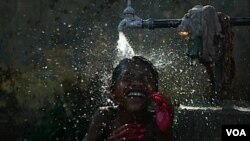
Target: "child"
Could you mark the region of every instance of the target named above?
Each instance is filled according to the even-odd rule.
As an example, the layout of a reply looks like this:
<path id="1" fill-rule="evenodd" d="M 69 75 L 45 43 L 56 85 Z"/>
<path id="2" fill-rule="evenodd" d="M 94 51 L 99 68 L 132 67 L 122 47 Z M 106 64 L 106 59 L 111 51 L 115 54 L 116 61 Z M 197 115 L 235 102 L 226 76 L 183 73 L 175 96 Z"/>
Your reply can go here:
<path id="1" fill-rule="evenodd" d="M 169 105 L 167 101 L 163 96 L 158 93 L 158 74 L 154 66 L 149 61 L 142 57 L 138 56 L 135 56 L 131 59 L 122 59 L 113 72 L 112 79 L 112 83 L 110 89 L 110 96 L 113 101 L 117 103 L 117 106 L 111 107 L 102 107 L 97 110 L 90 125 L 87 135 L 85 140 L 90 141 L 101 141 L 105 140 L 110 141 L 120 141 L 124 140 L 129 141 L 151 141 L 155 140 L 160 141 L 166 141 L 170 140 L 170 129 L 172 121 L 172 110 Z M 152 100 L 156 103 L 156 111 L 149 111 L 148 108 Z"/>

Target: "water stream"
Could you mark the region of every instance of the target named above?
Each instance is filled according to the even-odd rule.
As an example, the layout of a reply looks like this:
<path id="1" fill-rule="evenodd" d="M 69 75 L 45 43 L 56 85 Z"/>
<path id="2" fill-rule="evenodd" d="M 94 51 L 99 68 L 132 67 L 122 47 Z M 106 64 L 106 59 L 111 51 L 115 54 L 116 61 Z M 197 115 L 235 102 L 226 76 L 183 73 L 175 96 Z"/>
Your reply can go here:
<path id="1" fill-rule="evenodd" d="M 117 47 L 118 53 L 117 51 L 117 56 L 119 59 L 130 58 L 134 56 L 135 54 L 133 49 L 129 43 L 123 32 L 119 32 L 119 38 L 117 42 Z"/>

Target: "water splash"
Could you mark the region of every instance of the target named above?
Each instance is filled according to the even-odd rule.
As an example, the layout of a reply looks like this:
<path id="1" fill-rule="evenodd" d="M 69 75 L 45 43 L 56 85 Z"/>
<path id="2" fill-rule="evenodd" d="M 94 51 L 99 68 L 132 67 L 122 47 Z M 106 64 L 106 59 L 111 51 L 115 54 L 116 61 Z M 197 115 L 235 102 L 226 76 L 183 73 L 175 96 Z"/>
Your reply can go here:
<path id="1" fill-rule="evenodd" d="M 137 43 L 137 39 L 134 44 L 137 48 L 134 51 L 130 44 L 130 43 L 122 32 L 119 32 L 119 40 L 117 41 L 116 52 L 117 56 L 113 63 L 112 63 L 114 68 L 119 62 L 121 60 L 125 58 L 130 58 L 136 55 L 145 57 L 147 59 L 152 62 L 159 72 L 161 76 L 159 80 L 161 84 L 160 89 L 165 93 L 171 93 L 173 98 L 177 101 L 192 100 L 195 98 L 202 97 L 202 99 L 206 100 L 208 96 L 209 91 L 210 83 L 209 81 L 203 81 L 208 79 L 205 71 L 203 70 L 205 69 L 202 65 L 198 63 L 194 63 L 190 67 L 190 58 L 187 57 L 185 53 L 185 48 L 178 48 L 183 43 L 180 41 L 173 42 L 171 38 L 168 42 L 156 42 L 152 44 L 151 41 L 141 43 Z"/>
<path id="2" fill-rule="evenodd" d="M 117 42 L 117 48 L 118 52 L 117 56 L 120 60 L 126 58 L 130 58 L 134 56 L 135 54 L 133 49 L 127 40 L 127 39 L 123 33 L 124 32 L 119 32 L 119 40 Z"/>
<path id="3" fill-rule="evenodd" d="M 150 52 L 152 53 L 150 55 L 142 53 L 136 54 L 131 46 L 123 32 L 119 32 L 119 38 L 117 42 L 117 54 L 118 60 L 121 60 L 125 58 L 131 58 L 136 55 L 143 56 L 153 62 L 154 65 L 158 68 L 164 68 L 167 66 L 165 65 L 169 65 L 173 64 L 170 62 L 172 61 L 166 60 L 165 54 L 161 52 L 163 51 L 161 50 L 154 50 L 154 52 Z"/>

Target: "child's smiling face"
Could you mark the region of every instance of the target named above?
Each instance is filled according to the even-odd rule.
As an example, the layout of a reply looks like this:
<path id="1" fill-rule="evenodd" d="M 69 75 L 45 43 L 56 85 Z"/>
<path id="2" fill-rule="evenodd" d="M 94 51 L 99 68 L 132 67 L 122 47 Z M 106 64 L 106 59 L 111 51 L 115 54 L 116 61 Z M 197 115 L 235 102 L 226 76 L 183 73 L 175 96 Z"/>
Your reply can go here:
<path id="1" fill-rule="evenodd" d="M 133 61 L 128 64 L 128 65 L 124 66 L 118 78 L 117 77 L 117 82 L 115 86 L 114 87 L 112 92 L 115 98 L 115 99 L 119 104 L 121 106 L 127 110 L 131 112 L 134 112 L 146 109 L 149 101 L 150 101 L 150 94 L 155 91 L 157 91 L 157 89 L 155 83 L 155 79 L 152 73 L 152 70 L 146 65 L 141 62 L 137 61 Z"/>

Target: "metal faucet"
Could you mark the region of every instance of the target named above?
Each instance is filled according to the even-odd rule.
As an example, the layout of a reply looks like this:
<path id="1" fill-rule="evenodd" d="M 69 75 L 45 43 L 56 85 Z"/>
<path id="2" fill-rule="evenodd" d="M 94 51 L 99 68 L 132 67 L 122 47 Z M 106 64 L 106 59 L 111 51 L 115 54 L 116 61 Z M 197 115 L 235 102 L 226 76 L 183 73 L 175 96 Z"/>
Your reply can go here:
<path id="1" fill-rule="evenodd" d="M 118 27 L 118 31 L 120 32 L 125 28 L 142 28 L 142 19 L 136 15 L 135 16 L 135 11 L 132 7 L 131 4 L 131 0 L 128 0 L 127 3 L 127 7 L 124 9 L 123 14 L 124 19 L 119 23 Z"/>
<path id="2" fill-rule="evenodd" d="M 118 32 L 120 32 L 125 28 L 145 28 L 149 29 L 162 28 L 177 28 L 178 26 L 182 21 L 182 19 L 154 19 L 150 18 L 146 20 L 143 20 L 135 14 L 135 10 L 132 8 L 131 4 L 131 0 L 127 0 L 127 7 L 124 9 L 123 14 L 124 19 L 119 23 L 118 28 Z M 250 24 L 250 19 L 249 17 L 245 18 L 240 18 L 234 17 L 236 18 L 230 18 L 230 22 L 232 26 L 249 26 Z"/>

